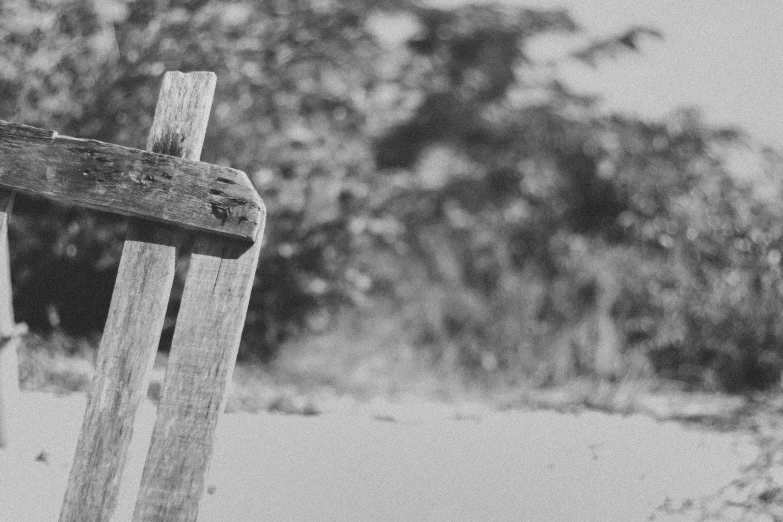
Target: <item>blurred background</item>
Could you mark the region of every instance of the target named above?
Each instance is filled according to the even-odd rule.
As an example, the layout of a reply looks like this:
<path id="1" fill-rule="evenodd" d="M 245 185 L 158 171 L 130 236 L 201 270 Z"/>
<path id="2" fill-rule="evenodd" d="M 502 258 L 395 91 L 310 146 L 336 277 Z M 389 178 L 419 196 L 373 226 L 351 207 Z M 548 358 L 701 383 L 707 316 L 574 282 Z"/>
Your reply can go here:
<path id="1" fill-rule="evenodd" d="M 725 1 L 657 2 L 514 0 L 499 4 L 401 0 L 4 0 L 0 1 L 0 119 L 138 148 L 144 147 L 164 71 L 215 71 L 218 87 L 201 160 L 246 171 L 269 210 L 265 241 L 240 350 L 240 365 L 283 386 L 322 387 L 359 396 L 417 393 L 445 397 L 471 389 L 486 391 L 559 386 L 577 379 L 669 383 L 685 389 L 736 393 L 778 388 L 783 368 L 783 202 L 783 94 L 783 5 L 770 0 L 747 3 Z M 28 388 L 42 387 L 54 360 L 91 361 L 105 320 L 125 231 L 125 220 L 17 195 L 10 231 L 16 319 L 31 325 L 21 372 Z M 183 255 L 160 351 L 167 351 L 188 262 Z M 82 390 L 90 379 L 73 371 L 59 386 Z"/>

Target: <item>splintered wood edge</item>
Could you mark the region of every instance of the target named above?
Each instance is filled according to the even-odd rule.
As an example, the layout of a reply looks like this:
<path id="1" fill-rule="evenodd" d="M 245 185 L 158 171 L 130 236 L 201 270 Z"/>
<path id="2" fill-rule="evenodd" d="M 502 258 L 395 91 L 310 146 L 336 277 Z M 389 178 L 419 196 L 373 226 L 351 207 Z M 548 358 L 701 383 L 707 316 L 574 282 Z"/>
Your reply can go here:
<path id="1" fill-rule="evenodd" d="M 0 186 L 28 194 L 102 211 L 161 222 L 200 232 L 211 233 L 243 240 L 255 241 L 263 229 L 266 211 L 263 202 L 245 173 L 238 170 L 92 140 L 61 136 L 56 132 L 0 120 Z"/>

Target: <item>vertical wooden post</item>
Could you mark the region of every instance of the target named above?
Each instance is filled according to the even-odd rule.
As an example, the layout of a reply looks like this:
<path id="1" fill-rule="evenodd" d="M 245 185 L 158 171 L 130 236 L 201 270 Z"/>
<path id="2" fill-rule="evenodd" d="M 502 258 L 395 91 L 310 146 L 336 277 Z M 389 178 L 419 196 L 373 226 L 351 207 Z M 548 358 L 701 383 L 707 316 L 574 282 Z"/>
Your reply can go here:
<path id="1" fill-rule="evenodd" d="M 251 245 L 226 239 L 203 235 L 196 238 L 175 330 L 155 426 L 143 474 L 142 483 L 134 515 L 134 521 L 195 521 L 212 454 L 218 419 L 225 406 L 226 392 L 234 367 L 261 245 L 261 236 Z"/>
<path id="2" fill-rule="evenodd" d="M 0 190 L 0 447 L 6 447 L 11 443 L 13 428 L 15 421 L 19 390 L 18 363 L 17 353 L 18 337 L 12 335 L 16 326 L 14 321 L 12 305 L 12 291 L 10 275 L 10 263 L 8 247 L 7 227 L 14 196 L 13 192 L 6 190 Z"/>
<path id="3" fill-rule="evenodd" d="M 139 404 L 146 394 L 150 373 L 159 341 L 174 276 L 179 232 L 158 224 L 131 219 L 128 236 L 125 242 L 109 313 L 99 351 L 96 371 L 60 517 L 60 522 L 105 521 L 110 519 L 115 508 L 122 474 Z M 198 160 L 204 139 L 216 81 L 215 74 L 203 72 L 185 74 L 169 72 L 164 76 L 154 120 L 147 146 L 147 150 Z"/>

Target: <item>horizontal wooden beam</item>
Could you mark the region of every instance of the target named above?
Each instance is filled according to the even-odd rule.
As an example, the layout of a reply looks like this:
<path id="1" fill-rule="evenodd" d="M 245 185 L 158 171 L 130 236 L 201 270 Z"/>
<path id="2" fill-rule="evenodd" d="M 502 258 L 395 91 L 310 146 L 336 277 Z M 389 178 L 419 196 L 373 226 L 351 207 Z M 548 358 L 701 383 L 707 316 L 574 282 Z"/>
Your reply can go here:
<path id="1" fill-rule="evenodd" d="M 62 202 L 108 212 L 163 222 L 193 230 L 255 241 L 264 224 L 266 208 L 245 173 L 238 170 L 100 142 L 61 136 L 52 131 L 0 121 L 0 186 Z M 171 136 L 169 141 L 176 142 L 179 136 Z"/>

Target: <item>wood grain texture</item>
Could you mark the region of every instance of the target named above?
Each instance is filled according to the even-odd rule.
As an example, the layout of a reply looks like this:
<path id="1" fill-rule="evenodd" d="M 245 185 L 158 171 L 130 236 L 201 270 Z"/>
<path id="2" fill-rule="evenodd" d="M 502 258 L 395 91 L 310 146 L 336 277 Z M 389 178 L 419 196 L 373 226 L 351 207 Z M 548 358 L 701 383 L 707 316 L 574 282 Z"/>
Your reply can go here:
<path id="1" fill-rule="evenodd" d="M 157 221 L 199 231 L 252 240 L 257 238 L 265 210 L 260 198 L 245 174 L 241 171 L 163 154 L 166 150 L 177 156 L 186 153 L 184 141 L 193 128 L 187 125 L 155 130 L 150 136 L 151 151 L 143 151 L 95 141 L 60 136 L 55 132 L 0 121 L 0 186 L 51 199 L 94 209 Z M 162 118 L 175 117 L 181 109 L 159 108 L 155 116 Z M 192 100 L 191 105 L 181 110 L 199 111 L 202 101 Z M 200 145 L 195 152 L 200 153 Z"/>
<path id="2" fill-rule="evenodd" d="M 13 314 L 10 263 L 7 232 L 8 228 L 8 222 L 13 205 L 14 195 L 12 191 L 0 189 L 0 337 L 6 337 L 11 336 L 15 329 L 16 325 Z"/>
<path id="3" fill-rule="evenodd" d="M 14 196 L 11 191 L 0 189 L 0 447 L 6 447 L 11 444 L 13 437 L 13 429 L 17 419 L 16 411 L 18 403 L 19 389 L 17 348 L 19 343 L 14 335 L 16 327 L 13 313 L 9 250 L 7 232 L 8 221 L 13 203 Z"/>
<path id="4" fill-rule="evenodd" d="M 130 224 L 128 236 L 125 242 L 106 324 L 99 351 L 96 371 L 60 517 L 61 522 L 109 521 L 115 508 L 121 478 L 139 404 L 146 394 L 151 369 L 159 341 L 174 276 L 178 242 L 177 233 L 164 226 L 133 219 Z M 198 159 L 208 119 L 216 78 L 213 73 L 167 73 L 164 78 L 148 146 L 163 153 L 174 152 Z M 158 142 L 159 137 L 177 135 L 170 149 Z"/>
<path id="5" fill-rule="evenodd" d="M 250 246 L 226 239 L 201 235 L 195 242 L 170 352 L 161 401 L 143 474 L 141 489 L 134 515 L 134 521 L 195 521 L 213 451 L 217 421 L 225 406 L 227 387 L 233 371 L 261 246 L 261 238 Z"/>

